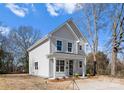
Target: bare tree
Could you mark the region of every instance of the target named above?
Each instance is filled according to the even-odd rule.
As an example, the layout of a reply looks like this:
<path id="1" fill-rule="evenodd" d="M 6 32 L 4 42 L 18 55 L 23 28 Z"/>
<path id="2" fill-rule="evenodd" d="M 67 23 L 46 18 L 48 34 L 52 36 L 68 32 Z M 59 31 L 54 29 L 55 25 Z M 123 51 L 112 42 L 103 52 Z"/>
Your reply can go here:
<path id="1" fill-rule="evenodd" d="M 109 37 L 110 36 L 109 40 L 107 40 L 106 47 L 108 47 L 107 51 L 105 52 L 110 51 L 107 53 L 111 54 L 111 64 L 110 62 L 111 70 L 111 75 L 114 76 L 115 76 L 115 72 L 117 71 L 115 71 L 117 66 L 116 65 L 118 57 L 118 55 L 122 55 L 120 54 L 124 55 L 124 48 L 121 47 L 124 46 L 124 33 L 123 29 L 124 21 L 123 23 L 124 19 L 124 5 L 122 4 L 110 4 L 109 13 L 107 14 L 109 14 L 108 18 L 109 22 L 108 24 L 110 29 L 109 30 L 109 35 L 110 33 Z"/>
<path id="2" fill-rule="evenodd" d="M 96 53 L 98 52 L 98 48 L 99 44 L 98 45 L 99 37 L 99 31 L 104 28 L 106 24 L 105 25 L 105 21 L 103 21 L 104 17 L 104 14 L 106 9 L 106 5 L 104 4 L 86 4 L 83 9 L 83 24 L 82 24 L 85 29 L 86 29 L 85 32 L 82 33 L 86 35 L 85 36 L 89 45 L 90 45 L 91 51 L 93 55 L 93 69 L 94 67 L 93 72 L 94 77 L 96 74 L 96 63 L 97 65 Z"/>
<path id="3" fill-rule="evenodd" d="M 40 31 L 33 28 L 29 26 L 20 26 L 20 27 L 16 29 L 12 29 L 11 33 L 10 34 L 10 40 L 12 41 L 11 43 L 12 47 L 11 45 L 11 50 L 13 50 L 15 54 L 15 60 L 16 60 L 18 64 L 23 64 L 24 68 L 25 68 L 25 72 L 28 72 L 28 60 L 29 62 L 28 58 L 28 54 L 27 49 L 38 40 L 41 36 L 41 35 Z"/>
<path id="4" fill-rule="evenodd" d="M 123 7 L 124 9 L 124 4 L 120 4 L 122 5 L 119 5 L 120 9 L 120 12 L 119 10 L 116 10 L 117 14 L 116 18 L 114 15 L 113 27 L 112 38 L 112 56 L 111 71 L 111 75 L 114 76 L 115 76 L 115 64 L 117 61 L 117 55 L 120 51 L 121 53 L 123 48 L 124 50 L 124 47 L 121 46 L 124 41 L 124 31 L 123 27 L 124 23 L 124 11 Z M 119 9 L 117 7 L 116 7 L 116 9 Z"/>
<path id="5" fill-rule="evenodd" d="M 3 31 L 4 33 L 5 29 L 0 29 L 0 73 L 9 73 L 13 71 L 12 69 L 13 67 L 13 55 L 8 49 L 8 45 L 10 44 L 8 39 L 6 35 L 3 35 Z M 7 26 L 1 23 L 0 22 L 0 26 L 4 28 L 8 27 Z"/>

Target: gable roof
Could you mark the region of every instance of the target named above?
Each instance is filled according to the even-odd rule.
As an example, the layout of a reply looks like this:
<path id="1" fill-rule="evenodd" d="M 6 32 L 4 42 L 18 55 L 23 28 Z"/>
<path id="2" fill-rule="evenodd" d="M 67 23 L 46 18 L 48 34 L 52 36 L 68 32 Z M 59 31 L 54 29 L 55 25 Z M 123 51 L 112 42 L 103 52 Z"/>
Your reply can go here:
<path id="1" fill-rule="evenodd" d="M 73 30 L 79 39 L 85 38 L 82 36 L 82 34 L 75 23 L 74 22 L 70 20 L 69 22 L 68 20 L 68 24 L 72 27 L 70 28 L 75 29 Z"/>
<path id="2" fill-rule="evenodd" d="M 72 32 L 76 37 L 77 38 L 80 40 L 84 40 L 86 43 L 86 39 L 85 38 L 80 31 L 77 26 L 72 20 L 73 19 L 69 19 L 61 25 L 59 26 L 49 33 L 43 38 L 42 38 L 35 43 L 30 47 L 26 50 L 29 51 L 31 51 L 32 50 L 40 45 L 50 37 L 53 33 L 57 31 L 62 27 L 65 25 L 67 25 L 70 29 Z"/>

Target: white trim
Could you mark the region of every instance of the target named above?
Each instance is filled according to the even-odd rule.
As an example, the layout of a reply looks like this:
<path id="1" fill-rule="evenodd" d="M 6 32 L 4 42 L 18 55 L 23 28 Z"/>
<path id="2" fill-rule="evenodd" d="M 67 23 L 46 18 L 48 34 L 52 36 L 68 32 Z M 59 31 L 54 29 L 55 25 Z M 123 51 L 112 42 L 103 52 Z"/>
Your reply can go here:
<path id="1" fill-rule="evenodd" d="M 74 48 L 73 50 L 74 46 L 74 43 L 69 41 L 67 43 L 67 51 L 65 52 L 70 53 L 74 53 Z M 68 51 L 68 43 L 72 43 L 72 51 L 70 51 L 72 52 Z"/>
<path id="2" fill-rule="evenodd" d="M 70 23 L 66 23 L 67 26 L 75 36 L 77 39 L 78 40 L 79 40 L 78 36 L 77 36 L 69 24 Z"/>
<path id="3" fill-rule="evenodd" d="M 49 59 L 54 57 L 58 58 L 71 59 L 80 59 L 82 60 L 86 57 L 83 55 L 78 54 L 80 55 L 77 54 L 73 54 L 69 53 L 71 54 L 61 53 L 51 53 L 46 56 L 49 58 Z"/>
<path id="4" fill-rule="evenodd" d="M 46 37 L 40 39 L 37 41 L 35 42 L 37 43 L 35 43 L 26 50 L 29 52 L 34 49 L 38 47 L 39 45 L 44 44 L 43 42 L 48 39 L 48 36 L 44 36 Z"/>
<path id="5" fill-rule="evenodd" d="M 56 58 L 53 58 L 53 78 L 56 78 Z"/>
<path id="6" fill-rule="evenodd" d="M 78 30 L 78 31 L 81 35 L 83 39 L 84 41 L 84 38 L 87 42 L 86 38 L 81 32 L 77 25 L 72 21 L 72 22 L 76 27 Z"/>
<path id="7" fill-rule="evenodd" d="M 65 59 L 57 59 L 56 60 L 57 63 L 57 60 L 59 60 L 60 63 L 60 60 L 64 61 L 64 71 L 60 71 L 60 65 L 59 67 L 59 71 L 56 71 L 56 75 L 58 73 L 62 74 L 60 73 L 65 73 L 65 69 L 66 71 L 65 66 L 66 64 Z"/>
<path id="8" fill-rule="evenodd" d="M 65 25 L 66 25 L 66 24 L 68 20 L 67 21 L 60 25 L 48 34 L 50 35 L 57 31 Z"/>
<path id="9" fill-rule="evenodd" d="M 59 39 L 56 39 L 56 52 L 63 52 L 63 40 Z M 62 43 L 61 51 L 59 50 L 57 50 L 57 41 L 61 41 Z"/>

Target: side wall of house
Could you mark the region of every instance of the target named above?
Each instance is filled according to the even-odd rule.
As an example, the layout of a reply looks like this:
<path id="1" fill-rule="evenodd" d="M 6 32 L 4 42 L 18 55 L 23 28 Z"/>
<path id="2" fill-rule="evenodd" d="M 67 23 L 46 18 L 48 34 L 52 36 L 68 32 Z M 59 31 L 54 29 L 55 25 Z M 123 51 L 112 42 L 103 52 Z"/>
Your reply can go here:
<path id="1" fill-rule="evenodd" d="M 50 40 L 45 41 L 42 45 L 40 45 L 36 48 L 29 52 L 29 74 L 32 75 L 40 76 L 45 77 L 49 77 L 49 58 L 48 60 L 47 56 L 50 52 Z M 38 62 L 38 70 L 35 69 L 35 62 Z"/>

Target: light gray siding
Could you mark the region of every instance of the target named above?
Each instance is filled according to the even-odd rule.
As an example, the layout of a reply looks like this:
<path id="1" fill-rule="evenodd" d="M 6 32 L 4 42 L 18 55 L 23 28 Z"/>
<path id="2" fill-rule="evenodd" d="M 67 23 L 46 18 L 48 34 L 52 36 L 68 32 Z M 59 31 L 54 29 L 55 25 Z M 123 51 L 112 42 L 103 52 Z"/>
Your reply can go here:
<path id="1" fill-rule="evenodd" d="M 50 42 L 48 39 L 46 42 L 33 50 L 29 52 L 29 74 L 34 75 L 46 77 L 49 77 L 49 58 L 48 60 L 47 56 L 50 52 Z M 38 62 L 38 70 L 35 70 L 35 67 L 34 62 Z"/>
<path id="2" fill-rule="evenodd" d="M 76 53 L 76 42 L 77 40 L 73 33 L 69 30 L 67 26 L 66 25 L 64 26 L 54 33 L 53 34 L 51 38 L 51 53 L 56 52 L 57 52 L 56 49 L 56 42 L 57 40 L 61 40 L 62 42 L 62 52 L 68 52 L 68 42 L 72 43 L 72 53 Z"/>

